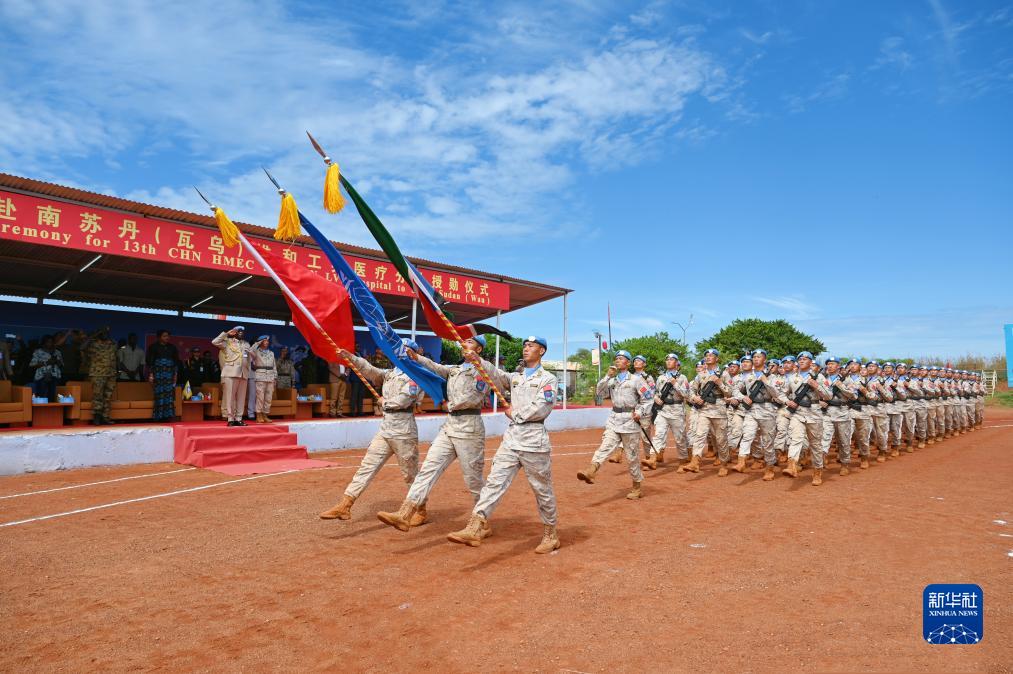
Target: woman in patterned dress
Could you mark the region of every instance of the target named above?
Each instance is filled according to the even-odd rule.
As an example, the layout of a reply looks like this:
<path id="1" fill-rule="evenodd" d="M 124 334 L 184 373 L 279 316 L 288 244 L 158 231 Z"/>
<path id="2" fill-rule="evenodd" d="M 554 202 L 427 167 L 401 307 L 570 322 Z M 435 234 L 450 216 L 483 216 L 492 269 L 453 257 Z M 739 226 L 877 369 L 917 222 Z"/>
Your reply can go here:
<path id="1" fill-rule="evenodd" d="M 162 329 L 157 332 L 157 340 L 148 348 L 146 360 L 149 371 L 148 380 L 153 386 L 154 395 L 152 417 L 153 421 L 165 421 L 173 419 L 175 415 L 175 386 L 180 363 L 176 346 L 168 342 L 171 336 L 169 331 Z"/>

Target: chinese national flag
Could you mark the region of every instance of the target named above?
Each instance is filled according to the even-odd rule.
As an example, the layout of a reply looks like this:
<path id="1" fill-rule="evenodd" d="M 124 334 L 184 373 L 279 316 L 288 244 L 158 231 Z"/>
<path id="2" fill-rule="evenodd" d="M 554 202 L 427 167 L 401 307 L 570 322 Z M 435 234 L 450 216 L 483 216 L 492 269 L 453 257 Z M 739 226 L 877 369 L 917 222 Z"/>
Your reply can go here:
<path id="1" fill-rule="evenodd" d="M 283 292 L 286 301 L 291 311 L 293 323 L 310 345 L 314 353 L 331 363 L 340 360 L 334 345 L 354 353 L 355 347 L 350 298 L 343 286 L 314 273 L 304 266 L 286 259 L 258 245 L 257 250 L 291 292 L 327 334 L 331 341 L 324 337 L 299 305 Z"/>

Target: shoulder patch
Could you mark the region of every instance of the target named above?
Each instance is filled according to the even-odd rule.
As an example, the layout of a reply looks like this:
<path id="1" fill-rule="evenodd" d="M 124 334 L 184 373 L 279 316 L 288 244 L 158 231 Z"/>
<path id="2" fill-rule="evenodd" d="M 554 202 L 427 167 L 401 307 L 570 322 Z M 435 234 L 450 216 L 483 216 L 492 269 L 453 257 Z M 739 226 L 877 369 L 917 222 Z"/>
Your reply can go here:
<path id="1" fill-rule="evenodd" d="M 551 384 L 546 384 L 542 390 L 544 398 L 548 402 L 553 402 L 555 393 Z"/>

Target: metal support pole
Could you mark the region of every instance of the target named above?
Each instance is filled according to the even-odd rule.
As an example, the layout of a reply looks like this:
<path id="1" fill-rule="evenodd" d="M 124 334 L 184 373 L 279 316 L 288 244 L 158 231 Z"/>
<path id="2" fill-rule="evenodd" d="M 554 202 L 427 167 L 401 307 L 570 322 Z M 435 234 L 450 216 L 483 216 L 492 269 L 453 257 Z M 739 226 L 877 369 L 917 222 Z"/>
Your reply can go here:
<path id="1" fill-rule="evenodd" d="M 494 367 L 499 368 L 500 366 L 500 336 L 496 334 L 495 358 Z M 494 413 L 498 411 L 498 397 L 493 393 L 493 404 L 492 408 Z M 497 330 L 500 329 L 501 310 L 498 310 L 496 316 L 496 326 Z"/>
<path id="2" fill-rule="evenodd" d="M 416 342 L 417 334 L 417 312 L 418 300 L 413 298 L 411 317 L 411 339 Z"/>
<path id="3" fill-rule="evenodd" d="M 567 361 L 568 351 L 568 326 L 567 303 L 567 293 L 564 293 L 563 298 L 563 389 L 563 397 L 562 406 L 563 410 L 567 410 L 568 371 L 568 365 Z"/>

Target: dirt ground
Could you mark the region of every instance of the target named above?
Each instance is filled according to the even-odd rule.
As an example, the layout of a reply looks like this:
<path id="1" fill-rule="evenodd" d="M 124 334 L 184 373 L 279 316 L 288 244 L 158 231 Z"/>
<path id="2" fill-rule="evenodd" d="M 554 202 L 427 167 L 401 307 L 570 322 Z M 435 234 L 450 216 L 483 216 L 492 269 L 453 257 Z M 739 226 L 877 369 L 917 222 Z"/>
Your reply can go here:
<path id="1" fill-rule="evenodd" d="M 985 428 L 842 478 L 833 472 L 820 489 L 787 477 L 763 484 L 758 471 L 719 479 L 711 466 L 698 476 L 677 475 L 673 465 L 647 474 L 644 500 L 628 502 L 626 467 L 608 464 L 593 487 L 574 478 L 597 444 L 600 431 L 554 433 L 554 471 L 563 547 L 552 555 L 534 555 L 541 529 L 529 487 L 521 475 L 491 521 L 495 534 L 477 549 L 450 544 L 444 536 L 465 524 L 470 502 L 455 464 L 430 497 L 431 523 L 404 535 L 376 521 L 376 510 L 397 508 L 406 491 L 398 470 L 388 466 L 355 506 L 351 522 L 321 521 L 315 514 L 337 501 L 362 452 L 335 453 L 339 467 L 243 480 L 169 464 L 81 470 L 0 478 L 0 497 L 133 476 L 148 476 L 0 500 L 0 524 L 213 484 L 230 484 L 0 528 L 0 671 L 544 671 L 1010 671 L 1013 661 L 1013 409 L 989 408 Z M 927 583 L 977 583 L 984 589 L 984 640 L 975 646 L 931 646 L 921 639 L 922 592 Z"/>

